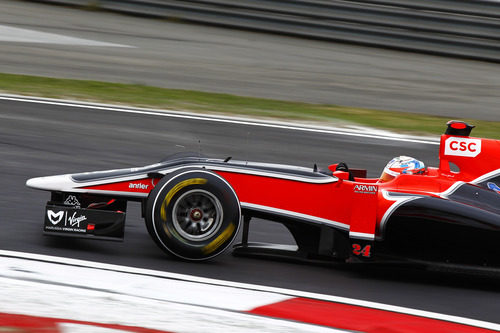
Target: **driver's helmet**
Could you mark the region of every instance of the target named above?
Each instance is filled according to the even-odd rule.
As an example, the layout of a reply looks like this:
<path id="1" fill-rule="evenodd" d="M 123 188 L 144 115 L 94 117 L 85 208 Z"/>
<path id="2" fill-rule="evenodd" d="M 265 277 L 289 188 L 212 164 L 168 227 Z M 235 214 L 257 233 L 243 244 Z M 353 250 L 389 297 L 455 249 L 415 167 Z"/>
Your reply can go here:
<path id="1" fill-rule="evenodd" d="M 394 158 L 387 164 L 382 173 L 380 177 L 380 182 L 385 182 L 389 181 L 393 179 L 400 174 L 425 174 L 426 168 L 423 162 L 411 157 L 405 156 L 400 156 Z"/>

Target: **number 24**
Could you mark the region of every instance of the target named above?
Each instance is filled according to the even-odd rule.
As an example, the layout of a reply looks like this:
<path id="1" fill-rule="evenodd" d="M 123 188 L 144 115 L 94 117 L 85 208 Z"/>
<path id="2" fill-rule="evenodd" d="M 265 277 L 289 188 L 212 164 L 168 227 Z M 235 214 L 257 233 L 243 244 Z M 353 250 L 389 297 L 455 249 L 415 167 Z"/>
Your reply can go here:
<path id="1" fill-rule="evenodd" d="M 371 245 L 367 245 L 362 248 L 363 247 L 359 244 L 352 244 L 352 253 L 357 256 L 361 255 L 364 257 L 370 257 L 371 255 Z"/>

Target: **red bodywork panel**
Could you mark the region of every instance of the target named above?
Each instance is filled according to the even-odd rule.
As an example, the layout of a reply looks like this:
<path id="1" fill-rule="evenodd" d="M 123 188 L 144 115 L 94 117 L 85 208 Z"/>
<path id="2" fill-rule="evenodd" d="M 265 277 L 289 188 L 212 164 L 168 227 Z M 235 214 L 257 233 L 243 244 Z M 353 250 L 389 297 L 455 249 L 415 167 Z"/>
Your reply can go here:
<path id="1" fill-rule="evenodd" d="M 338 182 L 323 184 L 318 184 L 282 179 L 236 173 L 224 172 L 216 172 L 229 182 L 236 192 L 242 205 L 246 203 L 318 217 L 340 223 L 348 224 L 349 211 L 344 203 L 344 200 L 334 201 L 327 199 L 338 196 L 345 198 L 349 195 L 349 186 L 339 186 Z"/>

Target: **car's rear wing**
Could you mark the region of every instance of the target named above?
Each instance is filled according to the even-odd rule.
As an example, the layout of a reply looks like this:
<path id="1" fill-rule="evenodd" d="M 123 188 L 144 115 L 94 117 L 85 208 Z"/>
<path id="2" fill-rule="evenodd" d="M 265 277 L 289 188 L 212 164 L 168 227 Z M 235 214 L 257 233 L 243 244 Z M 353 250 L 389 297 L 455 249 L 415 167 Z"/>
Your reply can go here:
<path id="1" fill-rule="evenodd" d="M 498 140 L 468 137 L 473 127 L 465 122 L 452 120 L 448 124 L 447 131 L 441 137 L 439 158 L 440 158 L 439 170 L 444 175 L 468 182 L 473 180 L 481 176 L 500 169 L 500 141 Z M 452 171 L 451 163 L 457 166 L 460 171 Z"/>

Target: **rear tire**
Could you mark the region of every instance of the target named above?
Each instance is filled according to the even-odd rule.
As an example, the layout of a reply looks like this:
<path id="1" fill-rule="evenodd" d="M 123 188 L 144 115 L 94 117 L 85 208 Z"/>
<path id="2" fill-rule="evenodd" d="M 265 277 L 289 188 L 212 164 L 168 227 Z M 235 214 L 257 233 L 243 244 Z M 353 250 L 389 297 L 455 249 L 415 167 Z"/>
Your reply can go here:
<path id="1" fill-rule="evenodd" d="M 197 169 L 185 169 L 166 176 L 158 183 L 150 194 L 147 201 L 145 218 L 148 231 L 155 242 L 161 249 L 181 259 L 198 261 L 212 258 L 222 253 L 233 241 L 239 230 L 241 215 L 241 209 L 236 194 L 230 185 L 220 176 L 210 171 Z"/>

